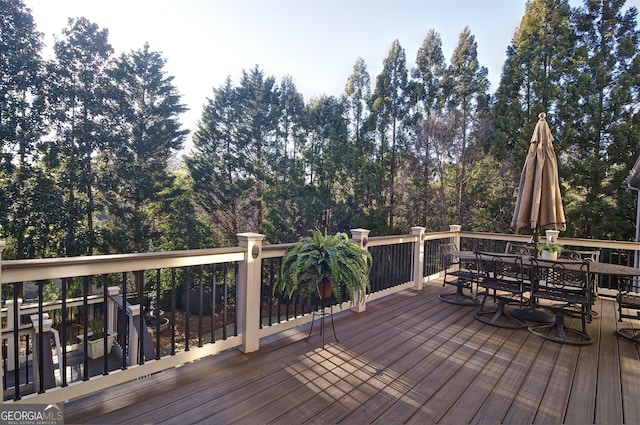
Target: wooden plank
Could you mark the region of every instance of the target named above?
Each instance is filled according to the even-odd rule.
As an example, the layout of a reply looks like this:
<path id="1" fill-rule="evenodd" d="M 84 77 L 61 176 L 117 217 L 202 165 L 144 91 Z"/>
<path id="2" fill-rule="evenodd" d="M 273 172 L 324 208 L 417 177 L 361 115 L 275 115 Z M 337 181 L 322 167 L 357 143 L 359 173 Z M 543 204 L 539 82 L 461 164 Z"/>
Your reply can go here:
<path id="1" fill-rule="evenodd" d="M 348 372 L 335 374 L 342 378 L 337 381 L 331 380 L 328 386 L 322 388 L 322 395 L 344 392 L 345 390 L 339 388 L 351 375 L 366 367 L 369 358 L 375 358 L 377 350 L 380 355 L 388 351 L 388 345 L 381 346 L 378 340 L 368 338 L 361 341 L 353 338 L 347 340 L 341 338 L 340 346 L 347 345 L 339 350 L 336 349 L 338 345 L 333 345 L 326 348 L 333 351 L 334 357 L 343 357 L 343 362 Z M 395 336 L 384 342 L 391 345 L 401 344 L 406 337 L 400 333 L 394 332 L 396 327 L 401 325 L 409 328 L 421 324 L 427 327 L 429 316 L 433 315 L 437 308 L 425 308 L 423 303 L 417 305 L 424 310 L 423 316 L 414 314 L 409 315 L 405 312 L 398 316 L 398 321 L 385 321 L 383 325 L 390 327 L 390 333 Z M 310 388 L 316 388 L 315 381 L 319 379 L 334 375 L 334 370 L 325 371 L 325 374 L 317 373 L 313 370 L 313 366 L 305 366 L 298 370 L 298 378 L 307 383 Z M 251 411 L 257 404 L 253 402 L 247 403 L 242 402 L 242 406 L 248 404 L 252 406 L 247 408 L 242 407 L 237 410 L 245 415 L 250 411 L 252 419 L 257 416 L 255 420 L 262 419 L 268 420 L 269 413 L 273 416 L 273 412 L 282 413 L 280 409 L 274 409 L 273 403 L 263 406 L 257 411 Z M 296 398 L 296 405 L 299 406 L 305 399 L 312 400 L 325 409 L 329 405 L 326 397 L 319 396 L 313 391 L 305 391 L 304 387 L 291 396 Z M 366 357 L 362 356 L 353 357 L 355 352 L 366 353 Z M 240 419 L 236 417 L 225 416 L 224 421 Z M 356 388 L 349 388 L 349 395 L 354 392 Z M 309 407 L 305 406 L 304 412 L 310 412 Z M 281 390 L 279 400 L 284 395 Z M 260 418 L 260 415 L 266 415 L 267 417 Z M 349 345 L 355 343 L 354 347 Z"/>
<path id="2" fill-rule="evenodd" d="M 545 340 L 542 345 L 534 362 L 529 370 L 524 382 L 513 401 L 506 414 L 504 420 L 505 423 L 532 423 L 539 408 L 541 403 L 543 394 L 549 380 L 555 362 L 560 350 L 560 344 Z"/>
<path id="3" fill-rule="evenodd" d="M 195 415 L 206 415 L 210 417 L 214 417 L 233 405 L 244 405 L 250 407 L 249 412 L 262 407 L 253 400 L 259 381 L 266 379 L 273 381 L 279 378 L 278 374 L 287 364 L 287 357 L 292 356 L 292 362 L 304 361 L 310 350 L 322 350 L 311 342 L 297 341 L 299 342 L 291 345 L 293 352 L 285 353 L 281 350 L 273 351 L 273 356 L 265 356 L 261 350 L 251 354 L 255 362 L 250 370 L 235 375 L 232 380 L 208 389 L 201 397 L 190 397 L 188 401 L 182 402 L 181 406 L 187 405 L 189 409 L 194 411 L 188 421 L 193 422 L 199 419 Z M 336 327 L 354 317 L 359 326 L 344 327 L 348 332 L 340 337 L 360 341 L 368 340 L 366 334 L 357 331 L 360 326 L 365 326 L 382 328 L 392 326 L 394 322 L 406 320 L 401 313 L 393 317 L 383 316 L 366 324 L 358 320 L 356 312 L 336 320 Z M 288 388 L 292 388 L 292 381 L 288 380 L 289 376 L 281 378 L 287 381 L 276 384 L 279 391 L 284 391 Z M 260 397 L 267 395 L 272 386 L 267 386 L 256 394 Z M 148 418 L 162 420 L 163 416 L 151 412 Z M 208 399 L 213 400 L 211 409 L 204 409 L 200 407 L 210 404 Z M 231 419 L 231 411 L 226 413 L 224 422 Z M 370 309 L 366 311 L 375 313 L 376 309 Z M 306 337 L 306 330 L 300 334 Z M 315 342 L 320 343 L 318 337 Z"/>
<path id="4" fill-rule="evenodd" d="M 410 330 L 411 337 L 405 344 L 411 349 L 398 357 L 397 349 L 389 350 L 386 346 L 382 355 L 376 359 L 374 368 L 368 371 L 367 375 L 356 377 L 364 382 L 375 382 L 377 390 L 371 394 L 370 399 L 353 409 L 346 409 L 338 403 L 327 408 L 321 415 L 321 419 L 326 422 L 331 423 L 343 421 L 368 422 L 374 419 L 420 380 L 421 373 L 424 373 L 426 358 L 432 351 L 445 342 L 449 338 L 442 335 L 454 327 L 461 320 L 468 321 L 469 317 L 464 312 L 465 308 L 461 311 L 459 306 L 443 303 L 447 306 L 440 318 L 436 318 L 435 324 L 424 324 L 423 329 L 416 333 L 414 328 L 402 330 L 403 334 Z M 369 353 L 363 353 L 368 359 Z"/>
<path id="5" fill-rule="evenodd" d="M 593 339 L 593 344 L 585 347 L 581 347 L 575 366 L 575 371 L 565 414 L 565 420 L 570 418 L 570 422 L 578 425 L 588 423 L 593 423 L 596 405 L 595 401 L 597 384 L 597 374 L 594 373 L 598 368 L 599 353 L 602 342 L 600 338 L 602 331 L 602 324 L 608 319 L 602 319 L 603 307 L 600 297 L 598 298 L 593 308 L 600 314 L 587 325 L 587 332 Z"/>
<path id="6" fill-rule="evenodd" d="M 631 424 L 640 424 L 640 409 L 638 408 L 640 397 L 640 385 L 638 384 L 640 375 L 640 360 L 639 345 L 631 342 L 623 338 L 618 337 L 617 342 L 619 353 L 621 384 L 623 412 L 623 419 L 622 423 Z M 631 320 L 617 324 L 621 327 L 639 326 L 640 322 L 636 321 L 632 325 Z"/>
<path id="7" fill-rule="evenodd" d="M 595 423 L 623 423 L 622 400 L 620 374 L 619 354 L 618 350 L 617 337 L 615 333 L 615 323 L 616 317 L 614 309 L 601 306 L 600 319 L 604 325 L 600 336 L 601 340 L 599 355 L 599 361 L 597 379 L 597 389 L 595 404 Z M 614 305 L 610 302 L 609 307 Z"/>
<path id="8" fill-rule="evenodd" d="M 437 419 L 437 423 L 448 424 L 470 423 L 469 422 L 481 407 L 494 390 L 497 383 L 507 368 L 516 352 L 513 346 L 509 344 L 509 339 L 525 335 L 525 330 L 511 330 L 506 340 L 498 348 L 488 361 L 481 374 L 477 375 L 469 384 L 448 411 L 441 415 Z M 507 332 L 503 330 L 497 333 Z"/>
<path id="9" fill-rule="evenodd" d="M 450 410 L 437 421 L 441 423 L 449 423 L 454 424 L 469 423 L 484 406 L 493 394 L 501 393 L 500 404 L 506 404 L 508 395 L 500 391 L 499 384 L 504 378 L 507 371 L 511 370 L 511 366 L 518 356 L 521 346 L 529 334 L 528 329 L 508 330 L 504 329 L 497 332 L 504 333 L 507 338 L 503 344 L 490 361 L 487 369 L 488 375 L 485 370 L 474 380 L 457 400 Z M 493 410 L 489 414 L 496 414 Z M 491 373 L 492 368 L 495 372 Z"/>
<path id="10" fill-rule="evenodd" d="M 398 325 L 394 330 L 396 336 L 384 339 L 384 344 L 381 344 L 381 339 L 373 338 L 369 340 L 371 346 L 350 347 L 348 352 L 358 352 L 360 356 L 369 360 L 368 364 L 375 364 L 370 373 L 374 382 L 381 388 L 386 388 L 390 385 L 394 385 L 394 381 L 401 381 L 402 375 L 398 377 L 405 362 L 417 364 L 420 360 L 413 360 L 415 355 L 419 355 L 420 359 L 425 356 L 424 350 L 420 350 L 424 343 L 424 339 L 430 335 L 434 335 L 440 330 L 448 327 L 459 318 L 451 313 L 452 309 L 457 307 L 439 301 L 435 308 L 439 309 L 438 313 L 430 316 L 431 320 L 427 320 L 425 315 L 435 307 L 421 313 L 414 310 L 407 312 L 409 317 L 414 317 L 418 319 L 415 325 L 408 321 Z M 313 412 L 313 416 L 327 421 L 332 420 L 337 421 L 348 415 L 357 411 L 360 406 L 345 411 L 337 400 L 329 406 L 322 399 L 310 397 L 299 409 L 294 409 L 279 417 L 277 422 L 288 423 L 297 423 L 305 420 L 307 412 Z M 376 392 L 372 397 L 387 397 L 389 392 L 385 390 Z M 355 374 L 359 369 L 347 364 L 348 374 Z M 369 350 L 375 347 L 379 352 L 378 357 L 374 357 Z M 384 371 L 388 368 L 393 371 L 388 377 Z M 358 412 L 357 417 L 365 420 L 361 416 L 365 412 Z M 371 400 L 366 404 L 371 409 Z M 372 411 L 365 414 L 371 415 Z"/>
<path id="11" fill-rule="evenodd" d="M 91 403 L 85 407 L 86 409 L 99 408 L 101 412 L 106 413 L 119 410 L 119 406 L 137 403 L 136 410 L 140 416 L 148 412 L 153 415 L 164 408 L 176 406 L 176 411 L 180 410 L 179 404 L 185 399 L 188 405 L 196 400 L 195 394 L 210 387 L 212 383 L 198 379 L 204 376 L 211 376 L 211 372 L 197 370 L 190 376 L 184 376 L 185 368 L 179 368 L 155 376 L 168 376 L 170 381 L 156 384 L 148 383 L 140 385 L 150 385 L 159 389 L 166 389 L 175 390 L 177 396 L 173 397 L 168 404 L 165 399 L 157 399 L 155 404 L 149 401 L 152 397 L 148 391 L 142 391 L 132 392 L 126 391 L 127 386 L 123 386 L 112 389 L 117 394 L 111 403 L 106 399 L 102 398 L 96 403 Z M 266 368 L 269 363 L 277 364 L 278 359 L 300 348 L 294 344 L 306 335 L 306 331 L 301 331 L 298 335 L 278 341 L 262 349 L 257 353 L 246 355 L 233 350 L 230 355 L 235 355 L 240 361 L 231 364 L 227 374 L 220 372 L 216 376 L 218 385 L 226 383 L 226 379 L 230 379 L 243 373 L 241 364 L 258 357 L 249 367 L 249 375 L 254 369 L 266 373 L 270 372 Z M 367 325 L 363 324 L 359 326 L 352 326 L 347 329 L 354 332 L 362 331 Z M 65 408 L 65 414 L 75 415 L 74 404 L 70 403 L 69 409 Z M 197 365 L 205 366 L 210 362 L 195 362 L 190 365 L 189 371 Z M 383 305 L 374 305 L 368 310 L 374 312 L 385 307 Z M 409 306 L 413 302 L 419 304 L 423 301 L 409 297 L 410 301 L 405 300 Z M 218 358 L 224 358 L 223 354 L 207 360 L 215 363 Z M 124 418 L 131 414 L 124 409 L 121 413 Z M 389 300 L 392 306 L 400 300 Z M 184 382 L 192 382 L 195 383 L 185 387 Z M 401 312 L 399 308 L 390 311 Z M 94 411 L 88 410 L 92 416 Z M 381 323 L 386 318 L 380 318 Z M 373 322 L 369 326 L 377 324 Z"/>
<path id="12" fill-rule="evenodd" d="M 182 419 L 188 422 L 195 422 L 202 416 L 212 418 L 217 418 L 224 423 L 235 420 L 237 414 L 248 414 L 265 405 L 257 401 L 271 386 L 263 388 L 261 381 L 266 380 L 273 381 L 279 377 L 278 373 L 287 365 L 282 356 L 282 350 L 273 352 L 275 357 L 265 364 L 265 355 L 260 351 L 250 354 L 256 357 L 250 371 L 240 372 L 237 379 L 232 382 L 225 382 L 206 389 L 203 397 L 191 397 L 187 400 L 180 403 L 180 407 L 186 407 L 191 417 Z M 362 330 L 373 328 L 383 330 L 392 327 L 397 323 L 405 322 L 410 319 L 401 309 L 396 309 L 393 317 L 381 316 L 378 322 L 364 320 L 360 314 L 353 313 L 336 320 L 336 326 L 345 330 L 340 338 L 350 340 L 356 343 L 364 343 L 371 340 Z M 308 342 L 301 341 L 294 347 L 295 351 L 286 355 L 293 356 L 291 362 L 305 361 L 310 350 L 319 350 L 312 340 Z M 277 383 L 276 395 L 291 387 L 294 382 L 283 376 L 284 382 Z M 167 418 L 165 416 L 151 412 L 149 417 L 152 421 Z M 408 306 L 414 301 L 418 306 L 425 303 L 410 296 Z M 341 323 L 349 323 L 350 326 L 340 326 Z M 320 345 L 320 340 L 316 337 L 316 343 Z M 209 405 L 213 406 L 212 410 L 206 409 Z M 238 410 L 236 406 L 245 406 Z M 256 390 L 262 387 L 262 391 Z M 306 336 L 305 331 L 301 334 Z"/>
<path id="13" fill-rule="evenodd" d="M 562 423 L 565 416 L 567 402 L 571 390 L 578 356 L 580 352 L 580 348 L 575 346 L 567 345 L 561 345 L 559 353 L 553 366 L 541 400 L 541 405 L 545 408 L 538 409 L 535 416 L 533 423 L 543 424 L 556 423 Z M 569 326 L 576 326 L 579 319 L 575 319 L 568 323 Z"/>
<path id="14" fill-rule="evenodd" d="M 486 340 L 490 338 L 497 329 L 492 327 L 487 327 L 475 319 L 469 313 L 467 323 L 460 322 L 461 326 L 451 327 L 446 330 L 452 335 L 444 343 L 432 351 L 423 364 L 425 369 L 421 375 L 421 381 L 409 390 L 405 396 L 397 401 L 373 422 L 382 424 L 395 423 L 403 423 L 410 419 L 427 401 L 435 395 L 455 376 L 459 369 L 464 368 L 472 359 Z M 449 399 L 450 404 L 455 400 Z M 440 406 L 445 409 L 448 407 Z"/>
<path id="15" fill-rule="evenodd" d="M 439 422 L 442 417 L 449 413 L 449 417 L 456 420 L 455 423 L 462 423 L 456 419 L 463 419 L 465 423 L 471 415 L 465 412 L 466 408 L 455 411 L 456 404 L 459 408 L 458 400 L 479 397 L 483 400 L 487 397 L 490 391 L 489 387 L 482 388 L 482 385 L 473 385 L 474 382 L 481 383 L 488 380 L 491 388 L 501 374 L 505 366 L 494 361 L 509 337 L 513 334 L 515 330 L 500 329 L 483 324 L 483 331 L 488 331 L 492 334 L 482 332 L 478 332 L 472 339 L 467 342 L 468 346 L 477 347 L 477 352 L 457 370 L 455 375 L 442 386 L 439 391 L 427 400 L 410 418 L 408 423 L 422 424 Z M 476 392 L 466 393 L 471 390 Z M 462 396 L 467 393 L 467 397 Z"/>
<path id="16" fill-rule="evenodd" d="M 640 423 L 640 409 L 638 409 L 638 400 L 640 400 L 640 385 L 638 385 L 638 380 L 640 376 L 640 345 L 627 340 L 623 338 L 618 337 L 617 342 L 619 353 L 622 398 L 624 423 Z M 640 326 L 640 321 L 628 318 L 624 318 L 622 322 L 616 322 L 615 329 L 626 328 L 633 328 L 638 329 Z M 623 313 L 630 314 L 633 312 L 624 308 Z M 617 317 L 617 302 L 616 305 L 616 319 Z"/>
<path id="17" fill-rule="evenodd" d="M 529 370 L 534 362 L 543 344 L 543 340 L 531 334 L 527 330 L 523 341 L 519 344 L 514 344 L 514 349 L 517 349 L 517 353 L 506 370 L 503 375 L 481 407 L 475 412 L 475 416 L 468 421 L 473 424 L 488 424 L 503 423 L 508 410 L 513 403 L 524 382 Z M 519 332 L 519 336 L 524 334 Z"/>

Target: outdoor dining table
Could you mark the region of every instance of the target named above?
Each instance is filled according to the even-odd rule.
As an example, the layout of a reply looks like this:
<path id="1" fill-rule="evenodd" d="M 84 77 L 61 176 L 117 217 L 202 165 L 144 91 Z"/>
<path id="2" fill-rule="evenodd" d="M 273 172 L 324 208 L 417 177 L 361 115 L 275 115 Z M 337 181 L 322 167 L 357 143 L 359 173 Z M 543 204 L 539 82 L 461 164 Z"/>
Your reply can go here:
<path id="1" fill-rule="evenodd" d="M 598 262 L 590 262 L 589 267 L 589 271 L 593 274 L 608 275 L 625 276 L 629 277 L 640 276 L 640 268 L 638 268 L 622 265 Z M 467 261 L 473 261 L 476 257 L 476 251 L 459 251 L 458 254 L 459 259 Z M 577 270 L 582 265 L 582 261 L 572 260 L 562 260 L 565 266 L 571 268 L 571 264 L 574 263 Z M 528 261 L 531 257 L 527 255 L 511 254 L 509 256 L 518 257 L 522 257 L 524 263 L 528 263 Z M 482 253 L 490 256 L 492 252 L 482 252 Z M 505 256 L 502 252 L 499 254 Z"/>
<path id="2" fill-rule="evenodd" d="M 590 262 L 589 267 L 590 274 L 607 275 L 612 275 L 624 277 L 640 277 L 640 268 L 616 264 L 597 262 Z M 640 344 L 640 333 L 634 332 L 634 328 L 619 328 L 616 333 L 623 338 Z M 473 261 L 476 257 L 476 251 L 458 251 L 458 259 L 466 261 Z M 573 263 L 577 269 L 583 265 L 581 261 L 564 260 L 563 264 L 570 269 Z M 523 256 L 523 262 L 528 262 L 531 256 Z M 491 252 L 483 252 L 484 254 L 491 255 Z M 517 254 L 511 254 L 515 257 L 520 256 Z M 533 306 L 528 310 L 531 313 Z"/>

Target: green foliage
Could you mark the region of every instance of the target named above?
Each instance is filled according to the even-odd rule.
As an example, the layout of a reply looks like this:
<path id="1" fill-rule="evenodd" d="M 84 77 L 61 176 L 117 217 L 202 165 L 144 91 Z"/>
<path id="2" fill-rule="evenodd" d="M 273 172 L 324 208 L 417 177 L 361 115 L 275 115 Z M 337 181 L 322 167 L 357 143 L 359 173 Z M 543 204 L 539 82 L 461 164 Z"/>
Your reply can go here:
<path id="1" fill-rule="evenodd" d="M 544 243 L 539 243 L 538 248 L 542 251 L 546 251 L 552 253 L 557 253 L 562 251 L 564 245 L 552 242 L 546 242 Z"/>
<path id="2" fill-rule="evenodd" d="M 43 288 L 43 302 L 52 301 L 56 301 L 61 299 L 62 289 L 57 286 L 55 282 L 51 281 L 46 283 Z"/>
<path id="3" fill-rule="evenodd" d="M 152 250 L 165 251 L 192 249 L 201 249 L 215 247 L 217 242 L 213 240 L 211 226 L 197 212 L 193 191 L 193 182 L 189 174 L 182 170 L 174 174 L 173 185 L 158 193 L 157 198 L 149 205 L 149 213 L 153 220 L 153 227 L 158 230 L 159 238 L 154 242 Z"/>
<path id="4" fill-rule="evenodd" d="M 408 130 L 403 124 L 408 120 L 409 106 L 408 72 L 406 66 L 406 55 L 398 40 L 394 40 L 387 56 L 383 62 L 383 69 L 376 79 L 376 85 L 373 96 L 372 116 L 375 120 L 377 133 L 379 134 L 379 150 L 376 155 L 379 159 L 376 165 L 381 176 L 384 176 L 379 181 L 384 183 L 378 188 L 383 193 L 388 215 L 387 225 L 392 229 L 397 213 L 398 195 L 399 190 L 397 181 L 401 158 L 407 149 Z"/>
<path id="5" fill-rule="evenodd" d="M 304 238 L 290 247 L 283 258 L 278 288 L 280 292 L 291 298 L 296 295 L 303 300 L 310 300 L 317 291 L 317 286 L 320 282 L 327 281 L 331 282 L 333 293 L 338 303 L 342 302 L 341 284 L 345 287 L 352 305 L 357 302 L 363 302 L 370 289 L 369 274 L 371 266 L 371 254 L 358 244 L 350 241 L 345 233 L 338 233 L 334 235 L 324 234 L 318 230 L 312 230 L 312 235 Z"/>
<path id="6" fill-rule="evenodd" d="M 99 160 L 103 199 L 109 219 L 106 223 L 109 234 L 109 245 L 114 252 L 147 252 L 151 240 L 160 239 L 160 233 L 152 212 L 152 205 L 159 197 L 161 193 L 172 186 L 173 176 L 168 170 L 169 162 L 173 153 L 181 148 L 186 131 L 180 129 L 179 115 L 187 109 L 182 105 L 170 78 L 165 75 L 164 67 L 166 62 L 158 52 L 152 52 L 146 43 L 143 48 L 120 56 L 110 70 L 118 100 L 118 112 L 122 121 L 117 138 L 108 150 L 103 151 Z"/>
<path id="7" fill-rule="evenodd" d="M 586 2 L 574 15 L 577 38 L 574 66 L 568 71 L 570 82 L 568 95 L 564 98 L 566 104 L 560 112 L 563 123 L 562 130 L 567 136 L 561 143 L 562 150 L 571 153 L 566 169 L 561 170 L 561 177 L 566 183 L 568 190 L 577 201 L 574 208 L 567 208 L 567 233 L 571 236 L 631 240 L 633 232 L 629 227 L 636 219 L 629 205 L 624 182 L 640 151 L 640 129 L 633 122 L 638 120 L 638 103 L 640 62 L 639 33 L 637 23 L 637 8 L 627 8 L 625 1 L 616 0 L 604 2 Z"/>
<path id="8" fill-rule="evenodd" d="M 95 341 L 100 339 L 104 337 L 104 319 L 100 316 L 96 316 L 88 321 L 89 328 L 91 333 L 89 340 Z"/>

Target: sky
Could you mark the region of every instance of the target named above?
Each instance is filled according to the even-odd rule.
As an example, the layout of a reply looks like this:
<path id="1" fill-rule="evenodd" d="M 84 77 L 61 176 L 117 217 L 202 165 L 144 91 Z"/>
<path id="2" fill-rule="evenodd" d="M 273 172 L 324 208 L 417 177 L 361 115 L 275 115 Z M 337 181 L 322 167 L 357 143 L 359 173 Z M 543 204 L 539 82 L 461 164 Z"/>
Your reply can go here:
<path id="1" fill-rule="evenodd" d="M 31 11 L 38 31 L 44 34 L 45 58 L 51 58 L 54 36 L 60 38 L 69 18 L 84 17 L 109 31 L 109 40 L 117 55 L 140 49 L 148 42 L 152 51 L 160 52 L 166 63 L 165 72 L 171 76 L 189 110 L 182 118 L 184 128 L 194 131 L 207 98 L 213 98 L 213 88 L 219 88 L 229 76 L 237 86 L 243 70 L 249 71 L 257 65 L 266 75 L 275 77 L 278 84 L 285 75 L 290 75 L 307 102 L 320 95 L 341 95 L 358 57 L 364 58 L 374 88 L 376 78 L 394 40 L 398 40 L 405 51 L 408 69 L 413 68 L 417 52 L 429 30 L 433 29 L 440 34 L 445 59 L 448 64 L 461 32 L 468 26 L 477 43 L 480 65 L 488 69 L 492 92 L 497 88 L 507 49 L 524 14 L 526 0 L 149 0 L 23 0 Z M 582 2 L 571 0 L 574 7 Z"/>

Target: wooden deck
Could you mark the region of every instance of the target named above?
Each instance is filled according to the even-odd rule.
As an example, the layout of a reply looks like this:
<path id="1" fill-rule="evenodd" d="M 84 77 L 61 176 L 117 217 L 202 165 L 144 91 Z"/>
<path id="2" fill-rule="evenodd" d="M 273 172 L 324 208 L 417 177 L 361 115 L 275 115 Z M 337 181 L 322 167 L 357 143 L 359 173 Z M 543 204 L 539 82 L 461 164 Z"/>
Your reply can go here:
<path id="1" fill-rule="evenodd" d="M 308 342 L 304 341 L 308 328 L 265 342 L 260 351 L 248 355 L 234 350 L 68 403 L 65 407 L 65 423 L 188 424 L 296 424 L 369 423 L 384 424 L 413 423 L 418 424 L 507 423 L 640 424 L 640 363 L 638 346 L 616 337 L 615 301 L 601 297 L 594 307 L 600 314 L 588 327 L 595 343 L 585 347 L 559 345 L 531 335 L 526 329 L 510 330 L 484 325 L 473 318 L 474 307 L 461 307 L 441 302 L 436 295 L 444 289 L 440 285 L 427 287 L 422 291 L 409 291 L 368 305 L 365 313 L 341 312 L 335 322 L 339 343 L 328 328 L 324 350 L 316 330 Z"/>

